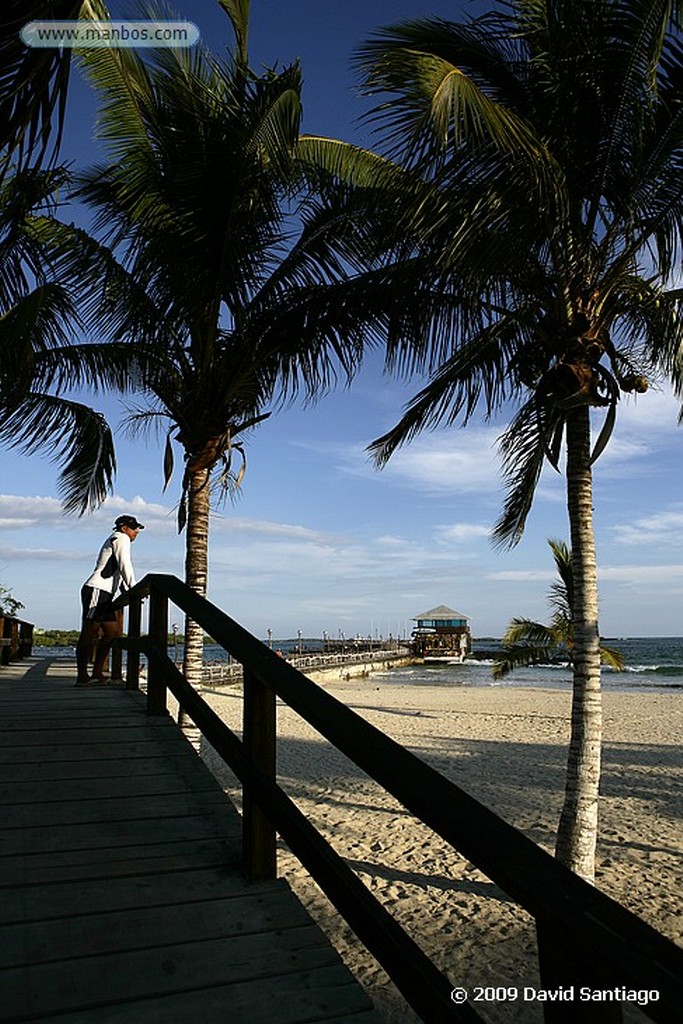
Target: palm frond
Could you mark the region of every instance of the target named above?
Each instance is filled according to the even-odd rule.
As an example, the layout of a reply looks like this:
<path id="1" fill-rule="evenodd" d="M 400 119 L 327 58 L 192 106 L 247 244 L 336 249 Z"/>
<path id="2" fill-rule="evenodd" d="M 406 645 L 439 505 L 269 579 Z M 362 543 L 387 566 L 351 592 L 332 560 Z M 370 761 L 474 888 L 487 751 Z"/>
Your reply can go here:
<path id="1" fill-rule="evenodd" d="M 514 546 L 521 539 L 532 504 L 536 488 L 547 454 L 547 439 L 555 435 L 562 417 L 556 409 L 540 409 L 533 398 L 521 408 L 502 436 L 499 443 L 503 459 L 503 472 L 507 486 L 507 495 L 502 513 L 494 527 L 492 538 L 496 546 Z"/>
<path id="2" fill-rule="evenodd" d="M 3 30 L 0 36 L 0 150 L 7 156 L 15 159 L 19 167 L 39 166 L 49 151 L 52 136 L 53 157 L 59 149 L 64 123 L 72 54 L 70 49 L 30 47 L 25 44 L 20 34 L 22 28 L 34 21 L 54 20 L 58 21 L 108 17 L 105 6 L 96 0 L 6 0 L 3 6 Z M 5 162 L 0 162 L 0 180 L 10 165 Z"/>
<path id="3" fill-rule="evenodd" d="M 553 646 L 558 646 L 561 642 L 553 628 L 538 622 L 522 617 L 515 617 L 510 622 L 502 639 L 503 646 L 525 644 L 549 648 Z"/>
<path id="4" fill-rule="evenodd" d="M 46 283 L 33 289 L 0 314 L 0 344 L 5 362 L 12 367 L 12 373 L 3 380 L 3 388 L 7 386 L 19 387 L 30 381 L 36 368 L 36 361 L 41 355 L 68 342 L 72 331 L 79 326 L 79 317 L 71 296 L 60 284 Z"/>
<path id="5" fill-rule="evenodd" d="M 371 150 L 339 140 L 317 135 L 304 134 L 299 136 L 296 143 L 295 156 L 309 180 L 317 186 L 329 180 L 359 188 L 370 188 L 376 190 L 383 188 L 395 189 L 404 188 L 407 195 L 420 179 L 396 164 Z"/>
<path id="6" fill-rule="evenodd" d="M 615 671 L 619 672 L 624 671 L 626 662 L 623 653 L 613 648 L 608 647 L 601 643 L 600 649 L 601 663 L 610 667 Z"/>
<path id="7" fill-rule="evenodd" d="M 552 552 L 559 580 L 553 583 L 550 589 L 549 602 L 556 616 L 567 623 L 571 623 L 572 613 L 574 606 L 574 584 L 571 551 L 566 542 L 556 539 L 549 539 L 548 543 Z"/>
<path id="8" fill-rule="evenodd" d="M 97 507 L 111 491 L 116 468 L 116 459 L 111 431 L 102 415 L 80 403 L 55 396 L 29 392 L 11 408 L 0 411 L 0 441 L 29 455 L 43 451 L 60 464 L 58 488 L 63 500 L 65 512 L 82 514 Z"/>
<path id="9" fill-rule="evenodd" d="M 249 18 L 250 0 L 219 0 L 219 4 L 228 15 L 231 21 L 236 38 L 238 57 L 242 63 L 246 64 L 248 51 L 247 47 Z"/>
<path id="10" fill-rule="evenodd" d="M 555 645 L 550 645 L 546 647 L 534 645 L 530 643 L 509 643 L 497 653 L 492 669 L 493 679 L 503 678 L 517 669 L 556 662 L 564 656 L 569 663 L 570 659 L 567 650 Z"/>

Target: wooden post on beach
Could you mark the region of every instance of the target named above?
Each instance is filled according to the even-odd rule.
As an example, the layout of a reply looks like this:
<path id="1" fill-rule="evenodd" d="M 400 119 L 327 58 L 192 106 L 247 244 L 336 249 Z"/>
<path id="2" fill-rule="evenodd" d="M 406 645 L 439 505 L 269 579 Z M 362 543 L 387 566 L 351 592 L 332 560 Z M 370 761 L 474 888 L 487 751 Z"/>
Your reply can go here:
<path id="1" fill-rule="evenodd" d="M 244 672 L 244 697 L 243 740 L 246 754 L 250 762 L 274 780 L 276 776 L 276 698 L 274 692 L 245 667 Z M 248 784 L 245 783 L 243 805 L 243 856 L 245 868 L 252 881 L 275 879 L 277 874 L 276 855 L 276 835 L 274 827 L 253 799 Z"/>

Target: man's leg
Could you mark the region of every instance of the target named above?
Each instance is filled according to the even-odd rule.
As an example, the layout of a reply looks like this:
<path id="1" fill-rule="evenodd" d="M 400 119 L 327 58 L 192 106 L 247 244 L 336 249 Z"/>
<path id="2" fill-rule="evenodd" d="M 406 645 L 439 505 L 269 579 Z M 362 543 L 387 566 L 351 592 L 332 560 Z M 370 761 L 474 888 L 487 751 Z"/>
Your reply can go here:
<path id="1" fill-rule="evenodd" d="M 91 619 L 84 618 L 82 624 L 81 631 L 76 648 L 77 672 L 77 679 L 78 683 L 86 683 L 89 679 L 89 666 L 92 649 L 95 638 L 99 629 L 100 624 L 95 622 Z"/>
<path id="2" fill-rule="evenodd" d="M 93 670 L 93 679 L 98 680 L 105 678 L 104 671 L 104 667 L 113 641 L 121 635 L 122 629 L 121 630 L 122 622 L 118 617 L 112 622 L 103 622 L 99 623 L 103 635 L 102 635 L 97 644 L 95 660 Z"/>

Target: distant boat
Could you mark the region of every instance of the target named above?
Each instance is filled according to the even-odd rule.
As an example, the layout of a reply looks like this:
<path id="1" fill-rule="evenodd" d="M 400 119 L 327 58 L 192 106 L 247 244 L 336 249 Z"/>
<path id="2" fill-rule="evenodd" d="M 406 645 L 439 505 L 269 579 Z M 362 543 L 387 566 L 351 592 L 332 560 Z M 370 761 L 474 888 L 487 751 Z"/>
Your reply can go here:
<path id="1" fill-rule="evenodd" d="M 462 664 L 465 660 L 465 655 L 460 656 L 458 655 L 452 655 L 436 656 L 431 655 L 423 657 L 423 664 Z"/>

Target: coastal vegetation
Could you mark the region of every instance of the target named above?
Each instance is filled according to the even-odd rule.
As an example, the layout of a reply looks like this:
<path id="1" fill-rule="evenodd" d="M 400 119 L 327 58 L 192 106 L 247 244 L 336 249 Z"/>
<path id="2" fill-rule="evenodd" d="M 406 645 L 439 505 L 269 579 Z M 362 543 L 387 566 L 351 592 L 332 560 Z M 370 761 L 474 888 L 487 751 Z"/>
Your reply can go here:
<path id="1" fill-rule="evenodd" d="M 548 541 L 552 552 L 559 578 L 551 587 L 548 599 L 553 613 L 549 624 L 544 624 L 522 617 L 516 617 L 512 619 L 502 639 L 500 649 L 495 656 L 492 673 L 494 679 L 500 679 L 508 675 L 516 669 L 561 661 L 573 665 L 574 651 L 573 618 L 574 595 L 571 551 L 564 542 L 552 539 Z M 610 666 L 614 671 L 622 671 L 624 667 L 624 657 L 618 650 L 606 646 L 601 641 L 600 650 L 601 664 Z"/>
<path id="2" fill-rule="evenodd" d="M 45 647 L 49 648 L 70 647 L 75 647 L 80 635 L 80 630 L 70 630 L 52 629 L 48 630 L 38 629 L 34 629 L 33 642 L 34 647 Z"/>
<path id="3" fill-rule="evenodd" d="M 33 646 L 38 647 L 56 648 L 63 647 L 75 647 L 81 632 L 77 630 L 45 629 L 35 628 L 33 635 Z M 184 635 L 169 633 L 168 638 L 169 646 L 173 647 L 175 643 L 184 643 Z"/>
<path id="4" fill-rule="evenodd" d="M 16 616 L 19 611 L 25 607 L 23 603 L 14 597 L 11 589 L 0 584 L 0 616 Z"/>

